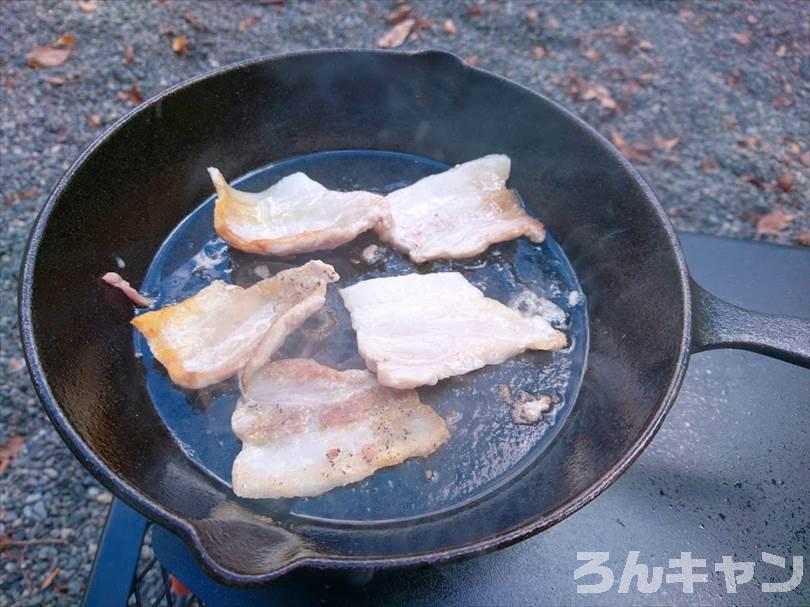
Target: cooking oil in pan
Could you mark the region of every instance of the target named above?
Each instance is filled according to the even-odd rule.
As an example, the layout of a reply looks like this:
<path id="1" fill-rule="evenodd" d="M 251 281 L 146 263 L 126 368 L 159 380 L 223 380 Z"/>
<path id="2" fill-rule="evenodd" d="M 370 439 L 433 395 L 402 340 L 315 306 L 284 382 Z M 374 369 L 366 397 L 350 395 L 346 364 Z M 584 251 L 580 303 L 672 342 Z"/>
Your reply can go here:
<path id="1" fill-rule="evenodd" d="M 415 264 L 368 233 L 337 249 L 283 258 L 255 256 L 229 248 L 213 231 L 213 196 L 191 213 L 164 242 L 148 271 L 141 289 L 158 297 L 158 308 L 187 298 L 217 278 L 245 287 L 287 268 L 318 258 L 336 267 L 342 288 L 366 279 L 420 272 L 458 271 L 488 296 L 521 310 L 543 311 L 567 333 L 569 346 L 561 352 L 527 352 L 502 363 L 439 382 L 436 386 L 419 388 L 420 397 L 445 418 L 451 437 L 435 454 L 380 471 L 369 479 L 311 498 L 284 500 L 283 511 L 293 517 L 367 524 L 430 515 L 480 499 L 537 461 L 574 406 L 587 356 L 587 315 L 585 302 L 570 264 L 551 235 L 539 246 L 522 239 L 495 245 L 476 258 Z M 155 408 L 189 457 L 225 486 L 230 484 L 231 464 L 241 444 L 231 431 L 230 418 L 240 392 L 234 380 L 192 392 L 176 387 L 152 355 L 144 338 L 135 332 L 135 347 L 143 362 L 147 386 Z M 341 151 L 320 153 L 283 161 L 253 172 L 232 183 L 241 189 L 260 192 L 288 174 L 302 171 L 331 189 L 359 189 L 386 193 L 449 167 L 443 164 L 413 155 L 372 151 Z M 337 369 L 364 368 L 347 313 L 335 285 L 331 285 L 324 308 L 290 336 L 274 358 L 307 357 Z M 550 396 L 554 406 L 535 424 L 515 424 L 512 409 L 544 395 Z"/>

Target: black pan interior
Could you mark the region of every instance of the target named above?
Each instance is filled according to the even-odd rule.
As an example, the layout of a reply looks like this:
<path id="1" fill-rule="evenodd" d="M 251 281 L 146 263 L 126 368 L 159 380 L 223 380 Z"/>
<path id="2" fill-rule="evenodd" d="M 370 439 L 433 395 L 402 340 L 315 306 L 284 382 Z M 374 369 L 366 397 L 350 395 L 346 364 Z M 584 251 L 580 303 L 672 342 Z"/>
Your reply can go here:
<path id="1" fill-rule="evenodd" d="M 332 565 L 408 564 L 475 552 L 508 543 L 560 519 L 602 489 L 633 456 L 658 422 L 683 371 L 686 343 L 685 275 L 675 240 L 654 197 L 635 172 L 594 131 L 555 104 L 516 85 L 467 66 L 447 53 L 400 54 L 357 51 L 324 51 L 249 62 L 172 91 L 144 106 L 95 144 L 55 190 L 33 232 L 21 283 L 21 326 L 34 381 L 44 405 L 75 453 L 110 487 L 144 512 L 191 540 L 209 569 L 233 582 L 264 581 L 300 562 Z M 153 408 L 133 346 L 130 303 L 103 286 L 98 277 L 115 266 L 116 256 L 127 261 L 126 276 L 138 285 L 161 244 L 182 219 L 211 194 L 206 167 L 216 165 L 229 177 L 287 158 L 336 149 L 373 149 L 414 154 L 452 165 L 497 150 L 513 158 L 511 182 L 537 216 L 542 217 L 572 263 L 588 301 L 590 344 L 587 369 L 577 401 L 553 441 L 516 479 L 473 504 L 441 516 L 377 528 L 303 520 L 293 527 L 294 538 L 279 535 L 269 523 L 242 511 L 222 485 L 188 458 Z"/>
<path id="2" fill-rule="evenodd" d="M 187 298 L 217 278 L 247 287 L 268 275 L 318 258 L 334 266 L 340 275 L 339 283 L 328 288 L 326 306 L 291 336 L 274 358 L 310 358 L 336 369 L 364 368 L 348 314 L 336 290 L 365 279 L 414 273 L 457 271 L 490 297 L 514 306 L 536 303 L 535 297 L 542 297 L 560 307 L 567 319 L 559 327 L 567 333 L 569 347 L 559 352 L 527 352 L 504 362 L 418 390 L 423 401 L 434 407 L 450 426 L 450 440 L 430 458 L 418 458 L 379 472 L 369 479 L 309 499 L 279 500 L 257 505 L 289 524 L 301 519 L 362 524 L 401 521 L 462 507 L 482 498 L 519 474 L 539 456 L 569 415 L 584 372 L 587 348 L 586 305 L 572 268 L 552 236 L 539 246 L 524 239 L 497 244 L 479 256 L 459 261 L 442 260 L 419 265 L 383 244 L 372 232 L 336 249 L 283 258 L 246 254 L 228 247 L 213 230 L 213 195 L 172 231 L 154 258 L 141 287 L 158 298 L 158 308 Z M 135 331 L 135 351 L 144 363 L 145 379 L 154 407 L 188 456 L 229 490 L 232 461 L 242 446 L 230 430 L 230 418 L 239 393 L 236 380 L 192 392 L 176 387 L 154 358 L 143 335 Z M 331 188 L 346 190 L 360 189 L 386 193 L 449 167 L 417 156 L 377 151 L 352 150 L 319 153 L 286 160 L 252 172 L 234 182 L 241 190 L 260 191 L 298 170 Z M 523 395 L 549 394 L 558 402 L 537 425 L 517 425 L 512 422 L 510 401 Z M 368 264 L 360 253 L 368 246 L 377 246 L 377 259 Z M 245 508 L 254 509 L 258 503 L 246 499 Z"/>

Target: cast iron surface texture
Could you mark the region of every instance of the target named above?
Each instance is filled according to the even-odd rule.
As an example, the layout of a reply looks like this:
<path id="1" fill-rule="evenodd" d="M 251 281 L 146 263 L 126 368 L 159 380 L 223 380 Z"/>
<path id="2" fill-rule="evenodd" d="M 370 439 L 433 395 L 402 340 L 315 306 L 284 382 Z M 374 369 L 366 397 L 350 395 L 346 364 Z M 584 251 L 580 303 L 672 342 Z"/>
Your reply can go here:
<path id="1" fill-rule="evenodd" d="M 749 605 L 758 604 L 807 605 L 810 588 L 806 578 L 795 590 L 784 594 L 762 594 L 761 584 L 787 580 L 791 571 L 761 562 L 762 550 L 785 557 L 810 555 L 806 530 L 810 525 L 810 449 L 809 371 L 746 352 L 715 351 L 693 356 L 677 400 L 659 432 L 635 464 L 597 500 L 543 534 L 508 549 L 462 562 L 399 572 L 361 573 L 338 577 L 310 570 L 298 572 L 258 590 L 226 587 L 205 576 L 186 547 L 175 535 L 154 526 L 151 539 L 157 559 L 210 607 L 271 604 L 296 605 L 511 605 Z M 683 234 L 679 235 L 692 275 L 718 295 L 739 304 L 773 313 L 810 317 L 810 250 Z M 638 549 L 638 562 L 670 570 L 668 560 L 687 550 L 696 558 L 706 559 L 707 582 L 696 584 L 693 595 L 683 593 L 679 585 L 665 583 L 652 596 L 639 593 L 634 583 L 627 594 L 617 592 L 627 553 Z M 611 591 L 596 595 L 577 594 L 572 572 L 584 562 L 576 560 L 578 551 L 606 551 L 611 555 L 607 563 L 616 576 Z M 712 568 L 725 555 L 755 563 L 754 579 L 728 594 L 723 576 Z M 121 586 L 128 586 L 131 571 L 118 571 Z M 93 587 L 101 585 L 112 572 L 92 578 Z M 126 512 L 127 508 L 117 500 L 112 512 Z M 129 552 L 137 555 L 138 543 L 131 543 Z M 597 579 L 593 575 L 579 581 L 587 584 Z"/>
<path id="2" fill-rule="evenodd" d="M 98 141 L 57 186 L 32 235 L 21 285 L 21 326 L 34 383 L 51 418 L 75 453 L 110 489 L 191 542 L 212 574 L 236 583 L 263 582 L 301 563 L 323 566 L 392 566 L 442 560 L 510 544 L 561 520 L 607 487 L 635 458 L 660 425 L 684 371 L 689 339 L 688 283 L 676 240 L 653 196 L 632 167 L 592 129 L 560 107 L 516 85 L 463 65 L 456 57 L 440 53 L 402 54 L 348 51 L 307 53 L 245 63 L 171 90 L 137 110 Z M 255 516 L 253 502 L 236 503 L 188 461 L 151 409 L 132 351 L 129 302 L 102 286 L 98 277 L 113 267 L 115 255 L 126 259 L 130 278 L 137 283 L 162 239 L 210 191 L 204 168 L 216 164 L 230 176 L 294 155 L 339 148 L 373 148 L 414 153 L 452 164 L 497 151 L 513 157 L 512 184 L 530 201 L 564 247 L 588 296 L 591 333 L 589 368 L 574 411 L 553 444 L 522 477 L 484 501 L 442 517 L 408 525 L 345 528 L 311 524 L 283 532 Z"/>

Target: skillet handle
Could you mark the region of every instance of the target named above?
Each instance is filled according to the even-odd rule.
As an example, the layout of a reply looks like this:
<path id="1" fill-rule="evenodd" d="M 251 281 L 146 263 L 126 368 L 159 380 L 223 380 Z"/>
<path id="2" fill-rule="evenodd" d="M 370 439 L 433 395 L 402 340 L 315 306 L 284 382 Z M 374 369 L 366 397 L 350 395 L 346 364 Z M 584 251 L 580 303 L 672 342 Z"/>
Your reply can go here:
<path id="1" fill-rule="evenodd" d="M 697 352 L 721 348 L 731 348 L 748 350 L 810 369 L 810 321 L 798 318 L 760 313 L 739 307 L 722 300 L 709 293 L 694 281 L 690 279 L 690 284 L 693 317 L 692 330 L 692 351 Z"/>

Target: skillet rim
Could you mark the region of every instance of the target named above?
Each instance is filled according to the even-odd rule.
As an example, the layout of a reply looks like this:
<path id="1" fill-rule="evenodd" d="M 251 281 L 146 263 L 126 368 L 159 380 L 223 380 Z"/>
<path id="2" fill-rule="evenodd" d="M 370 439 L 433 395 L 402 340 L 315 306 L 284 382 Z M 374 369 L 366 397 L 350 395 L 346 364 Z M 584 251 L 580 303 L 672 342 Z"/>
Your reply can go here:
<path id="1" fill-rule="evenodd" d="M 72 453 L 103 486 L 143 515 L 178 535 L 193 548 L 194 555 L 209 575 L 220 581 L 234 585 L 255 586 L 265 584 L 301 567 L 324 569 L 387 569 L 439 563 L 490 552 L 524 540 L 560 522 L 593 500 L 615 482 L 638 457 L 657 433 L 674 402 L 687 368 L 691 343 L 692 312 L 689 274 L 678 239 L 668 217 L 652 189 L 632 164 L 597 130 L 565 107 L 542 94 L 492 72 L 466 64 L 459 56 L 444 50 L 400 51 L 355 48 L 322 48 L 266 55 L 229 64 L 183 81 L 164 90 L 128 112 L 90 143 L 58 181 L 36 218 L 25 247 L 18 285 L 18 320 L 23 352 L 36 393 L 50 420 Z M 417 58 L 435 56 L 453 60 L 454 68 L 484 75 L 505 86 L 533 96 L 554 109 L 590 136 L 594 144 L 599 145 L 639 184 L 643 197 L 658 217 L 678 270 L 682 296 L 683 326 L 679 349 L 665 393 L 638 439 L 615 465 L 588 489 L 568 499 L 556 510 L 473 542 L 438 551 L 383 558 L 312 556 L 294 558 L 281 567 L 263 574 L 240 574 L 225 568 L 212 557 L 203 543 L 198 530 L 190 520 L 168 510 L 116 475 L 93 451 L 72 426 L 52 393 L 40 361 L 32 319 L 33 280 L 37 255 L 48 219 L 70 181 L 88 157 L 95 153 L 129 121 L 155 104 L 206 79 L 271 61 L 301 57 L 347 55 L 392 55 Z"/>

